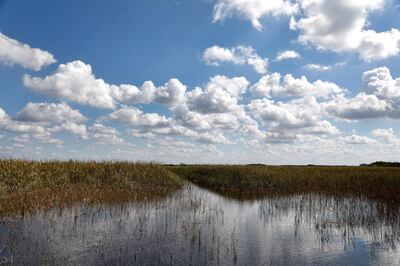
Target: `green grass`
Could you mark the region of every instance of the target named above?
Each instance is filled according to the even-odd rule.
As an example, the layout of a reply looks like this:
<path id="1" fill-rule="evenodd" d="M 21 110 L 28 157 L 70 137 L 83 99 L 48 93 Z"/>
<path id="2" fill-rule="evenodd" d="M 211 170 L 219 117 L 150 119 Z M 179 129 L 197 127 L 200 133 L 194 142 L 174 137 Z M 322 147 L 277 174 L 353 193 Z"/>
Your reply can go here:
<path id="1" fill-rule="evenodd" d="M 349 167 L 317 166 L 275 166 L 253 165 L 237 166 L 225 165 L 189 165 L 187 166 L 170 166 L 169 169 L 178 175 L 198 185 L 226 195 L 242 198 L 256 198 L 266 194 L 279 193 L 311 193 L 348 194 L 364 196 L 392 201 L 396 201 L 400 200 L 400 172 L 399 168 L 391 167 Z"/>
<path id="2" fill-rule="evenodd" d="M 32 211 L 42 208 L 67 205 L 78 202 L 91 203 L 107 201 L 142 200 L 148 200 L 163 197 L 181 188 L 183 184 L 179 178 L 160 164 L 119 162 L 88 162 L 70 161 L 66 162 L 50 161 L 39 162 L 35 161 L 11 160 L 0 160 L 0 216 L 6 215 L 18 212 Z"/>

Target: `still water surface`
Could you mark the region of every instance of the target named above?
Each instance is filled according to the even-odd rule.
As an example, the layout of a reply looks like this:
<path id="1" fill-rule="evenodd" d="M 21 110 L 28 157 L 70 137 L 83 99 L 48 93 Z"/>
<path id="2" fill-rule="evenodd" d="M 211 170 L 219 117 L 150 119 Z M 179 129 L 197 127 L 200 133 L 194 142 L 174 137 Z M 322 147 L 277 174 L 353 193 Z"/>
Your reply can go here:
<path id="1" fill-rule="evenodd" d="M 399 242 L 400 223 L 397 210 L 382 203 L 349 197 L 338 198 L 319 195 L 270 196 L 263 199 L 250 201 L 230 199 L 187 183 L 183 190 L 163 200 L 155 202 L 88 206 L 77 205 L 68 209 L 43 211 L 19 218 L 5 218 L 0 224 L 0 263 L 11 263 L 18 265 L 218 265 L 400 265 L 400 253 L 397 249 Z"/>

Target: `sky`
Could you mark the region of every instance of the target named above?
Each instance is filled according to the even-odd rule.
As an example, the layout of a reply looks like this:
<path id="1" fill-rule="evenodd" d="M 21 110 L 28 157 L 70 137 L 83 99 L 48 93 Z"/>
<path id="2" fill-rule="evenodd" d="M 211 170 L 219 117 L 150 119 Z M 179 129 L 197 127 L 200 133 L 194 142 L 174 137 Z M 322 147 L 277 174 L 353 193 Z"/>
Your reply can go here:
<path id="1" fill-rule="evenodd" d="M 400 2 L 396 0 L 335 1 L 325 0 L 184 0 L 109 1 L 103 0 L 59 1 L 45 0 L 0 0 L 0 157 L 45 160 L 53 159 L 154 161 L 165 163 L 220 163 L 233 164 L 254 163 L 277 164 L 359 164 L 382 160 L 400 162 Z"/>

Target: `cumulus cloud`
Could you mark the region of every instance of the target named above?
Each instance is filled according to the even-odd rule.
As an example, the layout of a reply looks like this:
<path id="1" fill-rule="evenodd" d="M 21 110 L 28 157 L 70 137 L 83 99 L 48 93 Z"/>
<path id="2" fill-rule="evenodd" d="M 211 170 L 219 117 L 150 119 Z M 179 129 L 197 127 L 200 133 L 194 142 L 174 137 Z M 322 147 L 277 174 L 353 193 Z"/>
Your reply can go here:
<path id="1" fill-rule="evenodd" d="M 219 76 L 212 77 L 208 83 L 206 84 L 205 89 L 197 88 L 187 93 L 188 100 L 188 104 L 191 109 L 197 111 L 201 113 L 225 113 L 233 111 L 238 108 L 238 102 L 242 95 L 246 92 L 249 82 L 243 77 L 230 78 L 223 76 Z"/>
<path id="2" fill-rule="evenodd" d="M 391 74 L 389 69 L 385 67 L 381 67 L 368 71 L 364 72 L 362 76 L 363 86 L 358 94 L 352 98 L 347 98 L 343 95 L 339 95 L 336 99 L 326 103 L 324 103 L 325 108 L 328 113 L 339 118 L 350 120 L 358 120 L 362 119 L 388 117 L 396 119 L 400 118 L 400 78 L 394 79 Z"/>
<path id="3" fill-rule="evenodd" d="M 178 135 L 192 137 L 192 138 L 197 137 L 198 134 L 196 132 L 181 125 L 171 118 L 166 117 L 155 113 L 145 113 L 141 110 L 137 108 L 133 107 L 123 107 L 107 115 L 103 116 L 98 119 L 99 122 L 113 122 L 124 125 L 130 127 L 129 133 L 134 136 L 140 138 L 152 138 L 156 135 Z"/>
<path id="4" fill-rule="evenodd" d="M 121 134 L 114 128 L 110 127 L 109 127 L 99 123 L 96 123 L 89 128 L 90 136 L 96 140 L 98 144 L 105 145 L 114 145 L 123 144 L 124 140 L 118 136 Z"/>
<path id="5" fill-rule="evenodd" d="M 248 87 L 249 82 L 243 77 L 230 78 L 223 76 L 216 76 L 211 78 L 204 88 L 196 88 L 191 91 L 186 91 L 186 87 L 178 86 L 184 88 L 181 90 L 179 104 L 172 108 L 173 116 L 168 118 L 155 113 L 145 113 L 136 107 L 126 106 L 100 118 L 98 122 L 116 122 L 130 127 L 129 132 L 136 137 L 153 139 L 155 135 L 176 136 L 185 136 L 203 143 L 226 144 L 231 142 L 224 137 L 225 132 L 242 130 L 253 134 L 258 131 L 257 123 L 248 116 L 240 102 Z M 156 96 L 153 101 L 158 101 Z"/>
<path id="6" fill-rule="evenodd" d="M 34 123 L 26 121 L 16 121 L 10 118 L 3 109 L 0 108 L 0 132 L 7 132 L 15 134 L 22 134 L 11 139 L 11 141 L 16 142 L 20 144 L 22 143 L 26 143 L 32 140 L 37 140 L 45 144 L 54 145 L 59 146 L 57 147 L 62 147 L 64 141 L 52 137 L 51 132 L 41 125 Z"/>
<path id="7" fill-rule="evenodd" d="M 243 109 L 231 112 L 232 113 L 210 113 L 204 114 L 184 108 L 182 108 L 179 112 L 175 113 L 174 119 L 180 124 L 187 128 L 195 130 L 217 130 L 215 129 L 226 131 L 238 130 L 241 125 L 242 119 L 246 116 Z"/>
<path id="8" fill-rule="evenodd" d="M 106 83 L 103 79 L 96 78 L 92 71 L 92 66 L 81 61 L 74 61 L 66 64 L 61 64 L 53 74 L 43 78 L 25 75 L 23 81 L 25 86 L 36 92 L 57 98 L 66 101 L 72 101 L 81 104 L 99 108 L 114 109 L 119 105 L 123 103 L 131 104 L 144 103 L 150 103 L 154 102 L 174 106 L 185 100 L 184 95 L 187 88 L 176 79 L 172 79 L 164 85 L 157 89 L 151 81 L 145 82 L 141 88 L 127 84 L 115 85 Z"/>
<path id="9" fill-rule="evenodd" d="M 303 135 L 327 135 L 338 134 L 339 130 L 328 121 L 322 119 L 322 109 L 320 105 L 314 97 L 305 97 L 300 99 L 296 99 L 289 102 L 277 102 L 265 98 L 254 100 L 249 103 L 248 108 L 255 118 L 261 121 L 267 129 L 269 138 L 288 140 L 298 138 Z"/>
<path id="10" fill-rule="evenodd" d="M 287 51 L 283 51 L 279 52 L 275 60 L 276 61 L 282 61 L 290 59 L 296 59 L 301 58 L 300 54 L 295 51 L 291 50 L 285 50 Z"/>
<path id="11" fill-rule="evenodd" d="M 400 141 L 394 131 L 393 128 L 383 129 L 380 128 L 373 130 L 371 133 L 372 136 L 383 139 L 386 142 L 390 144 L 394 144 L 396 145 L 400 144 Z"/>
<path id="12" fill-rule="evenodd" d="M 284 15 L 290 15 L 295 14 L 298 10 L 297 4 L 293 4 L 291 1 L 279 0 L 272 0 L 268 1 L 262 0 L 217 0 L 217 1 L 214 7 L 214 22 L 218 21 L 222 21 L 227 18 L 234 16 L 244 19 L 249 20 L 252 24 L 257 30 L 262 30 L 262 25 L 260 21 L 262 17 L 270 15 L 274 17 Z"/>
<path id="13" fill-rule="evenodd" d="M 341 61 L 343 62 L 339 62 L 332 65 L 328 65 L 314 64 L 315 63 L 308 64 L 302 67 L 308 70 L 321 72 L 325 71 L 329 71 L 334 69 L 337 68 L 345 66 L 348 63 L 345 61 Z"/>
<path id="14" fill-rule="evenodd" d="M 332 69 L 333 67 L 328 65 L 312 64 L 308 64 L 303 67 L 308 70 L 318 71 L 322 72 L 320 71 L 328 71 Z"/>
<path id="15" fill-rule="evenodd" d="M 50 145 L 54 145 L 58 147 L 62 148 L 64 143 L 62 140 L 55 138 L 52 137 L 50 132 L 44 132 L 42 133 L 34 133 L 29 134 L 25 133 L 12 138 L 10 140 L 14 143 L 13 146 L 19 148 L 25 148 L 27 144 L 32 142 L 36 140 L 44 144 Z"/>
<path id="16" fill-rule="evenodd" d="M 324 104 L 327 112 L 332 115 L 336 117 L 348 120 L 358 120 L 372 118 L 378 118 L 386 115 L 388 110 L 389 106 L 387 102 L 379 99 L 374 95 L 368 95 L 364 93 L 360 93 L 353 98 L 347 98 L 343 95 L 342 95 L 331 101 Z"/>
<path id="17" fill-rule="evenodd" d="M 19 121 L 39 123 L 62 123 L 67 121 L 80 123 L 85 121 L 86 117 L 81 114 L 79 110 L 75 110 L 65 103 L 35 103 L 29 102 L 16 116 L 14 119 Z"/>
<path id="18" fill-rule="evenodd" d="M 342 137 L 340 139 L 343 143 L 353 145 L 363 145 L 374 144 L 378 143 L 376 140 L 369 138 L 365 136 L 353 135 L 350 136 Z"/>
<path id="19" fill-rule="evenodd" d="M 199 141 L 204 143 L 213 144 L 230 144 L 230 141 L 226 139 L 226 138 L 221 132 L 217 132 L 213 131 L 215 132 L 206 132 L 201 134 L 198 138 Z"/>
<path id="20" fill-rule="evenodd" d="M 248 65 L 252 67 L 257 73 L 262 74 L 267 73 L 268 62 L 267 58 L 263 59 L 256 53 L 252 47 L 246 46 L 239 46 L 232 48 L 225 48 L 218 46 L 213 46 L 206 49 L 203 53 L 203 59 L 206 64 L 211 65 L 218 66 L 223 63 L 232 63 L 238 65 Z"/>
<path id="21" fill-rule="evenodd" d="M 396 106 L 400 104 L 400 78 L 394 79 L 391 74 L 389 69 L 386 67 L 379 67 L 381 68 L 376 68 L 372 70 L 364 72 L 362 77 L 363 85 L 363 91 L 368 94 L 374 95 L 381 99 L 387 100 L 391 103 Z"/>
<path id="22" fill-rule="evenodd" d="M 323 98 L 329 97 L 329 96 L 342 93 L 344 90 L 335 84 L 330 82 L 326 82 L 319 80 L 312 83 L 308 81 L 304 75 L 300 78 L 295 78 L 290 74 L 285 75 L 282 80 L 280 73 L 273 73 L 273 74 L 264 76 L 255 84 L 251 88 L 252 93 L 257 96 L 261 96 L 269 98 L 273 96 L 298 97 L 309 96 L 313 96 Z"/>
<path id="23" fill-rule="evenodd" d="M 127 84 L 118 85 L 119 89 L 112 90 L 112 96 L 116 102 L 121 102 L 127 104 L 150 103 L 153 101 L 155 90 L 156 92 L 156 88 L 152 81 L 147 81 L 139 88 L 133 85 Z"/>
<path id="24" fill-rule="evenodd" d="M 347 98 L 343 95 L 339 96 L 334 100 L 324 104 L 328 113 L 337 117 L 349 120 L 358 120 L 362 119 L 386 117 L 397 119 L 400 118 L 400 79 L 393 79 L 388 68 L 383 67 L 364 72 L 362 79 L 363 81 L 363 86 L 358 94 L 352 98 Z"/>
<path id="25" fill-rule="evenodd" d="M 12 120 L 3 109 L 0 108 L 0 130 L 16 133 L 35 133 L 39 134 L 40 133 L 44 133 L 45 131 L 44 127 L 35 124 L 16 121 Z"/>
<path id="26" fill-rule="evenodd" d="M 384 32 L 377 32 L 367 28 L 368 24 L 367 19 L 369 13 L 375 11 L 382 10 L 385 0 L 352 1 L 342 0 L 335 1 L 325 0 L 299 0 L 303 15 L 297 22 L 293 17 L 290 24 L 292 29 L 300 31 L 299 41 L 305 44 L 311 44 L 315 46 L 319 49 L 336 51 L 337 52 L 358 52 L 361 58 L 367 61 L 382 59 L 399 54 L 400 50 L 400 32 L 396 29 Z"/>
<path id="27" fill-rule="evenodd" d="M 100 117 L 100 121 L 108 121 L 117 122 L 123 124 L 137 127 L 154 128 L 165 127 L 169 125 L 169 119 L 156 113 L 143 113 L 143 111 L 137 108 L 133 107 L 124 107 L 117 110 L 101 118 Z"/>
<path id="28" fill-rule="evenodd" d="M 68 101 L 73 101 L 84 105 L 88 105 L 93 107 L 108 108 L 116 108 L 116 102 L 113 96 L 119 92 L 120 88 L 117 86 L 108 84 L 101 79 L 97 79 L 92 72 L 91 66 L 80 61 L 75 61 L 65 64 L 61 64 L 58 68 L 55 73 L 42 79 L 38 77 L 32 77 L 29 75 L 25 75 L 24 80 L 24 85 L 34 91 Z"/>
<path id="29" fill-rule="evenodd" d="M 154 102 L 163 104 L 168 105 L 174 108 L 178 105 L 183 104 L 186 100 L 185 93 L 187 88 L 177 79 L 170 79 L 167 83 L 160 87 L 155 90 L 154 97 Z"/>
<path id="30" fill-rule="evenodd" d="M 261 30 L 262 26 L 260 19 L 265 16 L 270 15 L 276 17 L 283 15 L 291 15 L 290 28 L 300 32 L 298 40 L 304 44 L 310 44 L 322 50 L 328 50 L 338 52 L 354 52 L 358 53 L 360 58 L 366 61 L 381 60 L 400 54 L 400 33 L 399 29 L 395 28 L 382 32 L 378 32 L 372 29 L 367 17 L 373 12 L 378 12 L 383 10 L 385 4 L 389 2 L 384 0 L 373 0 L 357 1 L 339 0 L 335 1 L 327 0 L 299 0 L 295 1 L 275 0 L 270 1 L 260 0 L 217 0 L 214 9 L 214 21 L 221 21 L 227 18 L 235 16 L 250 21 L 256 29 Z"/>
<path id="31" fill-rule="evenodd" d="M 53 55 L 46 51 L 41 50 L 37 48 L 32 48 L 28 45 L 8 37 L 0 32 L 0 63 L 8 65 L 12 65 L 16 64 L 21 66 L 27 68 L 38 71 L 43 67 L 52 64 L 56 62 Z"/>
<path id="32" fill-rule="evenodd" d="M 77 135 L 82 139 L 86 139 L 88 138 L 88 134 L 86 125 L 82 124 L 78 124 L 74 122 L 68 121 L 66 122 L 61 124 L 53 127 L 54 128 L 49 129 L 50 132 L 58 133 L 61 132 L 65 132 Z"/>
<path id="33" fill-rule="evenodd" d="M 132 128 L 129 131 L 133 136 L 141 138 L 154 138 L 155 135 L 166 135 L 170 136 L 175 135 L 186 136 L 204 143 L 222 144 L 226 144 L 230 143 L 224 136 L 222 132 L 218 131 L 219 127 L 213 127 L 212 133 L 208 132 L 199 133 L 204 129 L 200 127 L 195 127 L 192 129 L 186 127 L 180 124 L 179 121 L 172 118 L 167 118 L 155 113 L 143 113 L 143 111 L 133 107 L 124 107 L 108 115 L 101 117 L 98 121 L 109 122 L 114 122 L 128 126 Z"/>
<path id="34" fill-rule="evenodd" d="M 390 31 L 382 32 L 377 32 L 373 30 L 367 30 L 362 32 L 362 35 L 358 49 L 361 58 L 366 61 L 370 61 L 389 58 L 390 57 L 398 55 L 400 52 L 400 31 L 397 29 L 391 29 Z"/>

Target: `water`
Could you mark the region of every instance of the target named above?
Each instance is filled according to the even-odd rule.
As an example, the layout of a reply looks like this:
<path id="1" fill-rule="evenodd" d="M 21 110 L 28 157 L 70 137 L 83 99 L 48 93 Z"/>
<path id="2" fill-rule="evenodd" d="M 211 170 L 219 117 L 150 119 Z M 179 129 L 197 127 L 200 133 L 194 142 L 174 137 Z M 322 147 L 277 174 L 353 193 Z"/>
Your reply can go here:
<path id="1" fill-rule="evenodd" d="M 338 198 L 316 195 L 269 196 L 263 199 L 250 201 L 230 199 L 192 185 L 187 184 L 183 190 L 161 201 L 156 202 L 120 204 L 116 205 L 76 206 L 67 209 L 42 211 L 35 214 L 13 219 L 7 218 L 0 223 L 0 263 L 20 265 L 116 265 L 260 265 L 400 265 L 400 254 L 397 248 L 399 242 L 400 222 L 395 207 L 372 201 L 347 197 Z"/>

